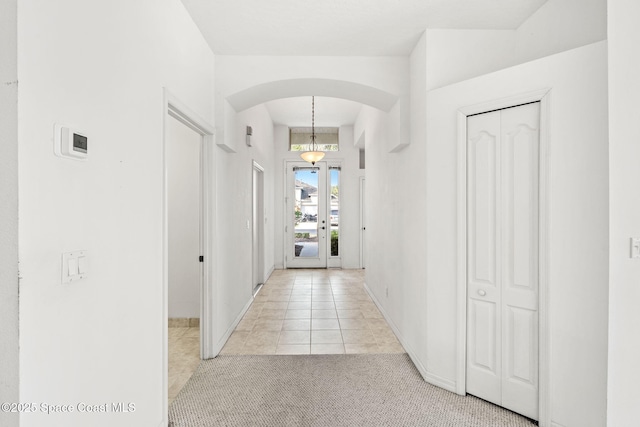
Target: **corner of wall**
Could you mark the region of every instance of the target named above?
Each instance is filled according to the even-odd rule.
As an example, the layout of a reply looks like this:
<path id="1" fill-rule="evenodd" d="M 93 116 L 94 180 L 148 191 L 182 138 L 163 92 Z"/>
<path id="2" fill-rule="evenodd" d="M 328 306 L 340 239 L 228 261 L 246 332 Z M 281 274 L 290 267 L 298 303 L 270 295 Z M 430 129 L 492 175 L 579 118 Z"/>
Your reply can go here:
<path id="1" fill-rule="evenodd" d="M 18 81 L 17 58 L 17 0 L 10 0 L 0 3 L 0 87 L 0 144 L 2 151 L 0 158 L 0 192 L 2 199 L 0 206 L 0 234 L 2 241 L 0 248 L 0 335 L 2 339 L 0 343 L 0 402 L 19 402 L 19 327 L 18 230 Z M 0 425 L 10 427 L 19 425 L 19 414 L 1 411 L 0 416 Z"/>
<path id="2" fill-rule="evenodd" d="M 216 123 L 218 123 L 216 131 L 216 145 L 228 153 L 236 153 L 237 151 L 236 143 L 235 120 L 237 113 L 228 101 L 222 96 L 222 95 L 218 94 L 216 96 Z"/>
<path id="3" fill-rule="evenodd" d="M 388 143 L 388 153 L 398 153 L 410 145 L 410 119 L 409 96 L 405 95 L 400 98 L 389 112 L 387 143 Z"/>

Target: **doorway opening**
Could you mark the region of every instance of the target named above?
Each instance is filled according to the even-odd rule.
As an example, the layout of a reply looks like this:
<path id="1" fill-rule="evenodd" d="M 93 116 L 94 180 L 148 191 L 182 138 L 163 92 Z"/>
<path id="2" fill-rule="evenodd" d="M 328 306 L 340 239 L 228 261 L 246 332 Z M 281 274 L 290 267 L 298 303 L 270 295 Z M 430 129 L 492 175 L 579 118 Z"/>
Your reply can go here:
<path id="1" fill-rule="evenodd" d="M 265 239 L 264 235 L 265 219 L 264 192 L 264 169 L 257 162 L 253 161 L 252 174 L 252 292 L 254 297 L 264 283 L 264 245 Z"/>
<path id="2" fill-rule="evenodd" d="M 162 258 L 162 334 L 163 340 L 162 367 L 162 397 L 163 415 L 166 422 L 170 394 L 175 395 L 187 380 L 172 375 L 170 384 L 169 370 L 187 371 L 189 366 L 195 368 L 200 359 L 212 358 L 216 354 L 213 341 L 213 309 L 215 254 L 213 242 L 215 238 L 215 205 L 214 200 L 215 176 L 210 168 L 215 164 L 214 137 L 213 127 L 164 89 L 164 122 L 162 147 L 163 191 L 162 215 L 163 219 Z M 177 360 L 172 356 L 170 368 L 169 349 L 170 336 L 173 343 L 184 334 L 188 344 L 190 357 L 186 360 Z"/>
<path id="3" fill-rule="evenodd" d="M 202 259 L 202 219 L 201 214 L 202 196 L 202 152 L 203 136 L 169 114 L 167 120 L 166 158 L 167 178 L 168 243 L 168 300 L 169 354 L 174 356 L 169 360 L 169 376 L 172 380 L 168 387 L 169 401 L 175 397 L 200 361 L 200 348 L 193 345 L 194 338 L 199 338 L 200 314 L 200 292 L 203 280 Z"/>
<path id="4" fill-rule="evenodd" d="M 341 168 L 339 163 L 318 162 L 314 165 L 304 162 L 287 162 L 286 175 L 285 247 L 285 268 L 340 268 L 342 264 L 340 245 L 341 241 L 340 224 L 340 178 Z"/>

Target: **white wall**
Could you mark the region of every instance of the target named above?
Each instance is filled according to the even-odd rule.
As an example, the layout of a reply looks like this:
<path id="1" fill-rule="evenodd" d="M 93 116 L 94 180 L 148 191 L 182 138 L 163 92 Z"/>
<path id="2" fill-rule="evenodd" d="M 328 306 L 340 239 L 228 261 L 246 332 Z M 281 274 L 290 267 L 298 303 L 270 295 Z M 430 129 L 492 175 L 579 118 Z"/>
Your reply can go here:
<path id="1" fill-rule="evenodd" d="M 452 29 L 427 29 L 426 33 L 427 55 L 427 89 L 430 90 L 508 67 L 514 64 L 514 60 L 516 48 L 516 30 L 474 30 Z"/>
<path id="2" fill-rule="evenodd" d="M 606 39 L 606 0 L 549 0 L 515 30 L 426 29 L 427 53 L 427 88 L 430 90 L 544 57 Z"/>
<path id="3" fill-rule="evenodd" d="M 200 255 L 200 148 L 202 136 L 169 115 L 167 125 L 166 153 L 168 176 L 168 262 L 168 318 L 200 318 L 200 295 L 201 265 L 198 259 Z"/>
<path id="4" fill-rule="evenodd" d="M 360 83 L 393 94 L 402 94 L 407 92 L 406 81 L 397 77 L 406 74 L 408 66 L 408 60 L 404 57 L 325 57 L 267 56 L 247 56 L 221 55 L 217 57 L 216 73 L 217 91 L 225 97 L 242 91 L 246 89 L 266 83 L 292 79 L 311 79 L 318 78 Z"/>
<path id="5" fill-rule="evenodd" d="M 0 276 L 0 360 L 0 402 L 18 402 L 19 395 L 18 289 L 18 122 L 17 25 L 17 0 L 0 2 L 0 145 L 2 152 L 0 156 L 0 193 L 2 200 L 0 204 Z M 11 427 L 18 425 L 18 414 L 0 412 L 0 425 Z"/>
<path id="6" fill-rule="evenodd" d="M 354 146 L 353 131 L 353 126 L 341 126 L 339 130 L 339 142 L 340 148 L 338 152 L 326 152 L 323 161 L 341 161 L 340 187 L 340 253 L 342 268 L 349 269 L 359 268 L 360 253 L 359 238 L 360 193 L 359 184 L 359 177 L 364 175 L 365 170 L 359 170 L 359 149 Z M 284 249 L 286 244 L 284 231 L 285 219 L 284 203 L 285 191 L 285 161 L 303 161 L 300 157 L 300 152 L 289 152 L 289 127 L 282 125 L 276 125 L 274 131 L 276 168 L 275 183 L 275 266 L 279 269 L 284 268 Z"/>
<path id="7" fill-rule="evenodd" d="M 607 0 L 548 0 L 530 17 L 520 25 L 516 32 L 516 54 L 515 63 L 522 63 L 607 39 Z"/>
<path id="8" fill-rule="evenodd" d="M 355 136 L 365 132 L 367 155 L 367 260 L 366 283 L 419 369 L 429 382 L 455 390 L 457 353 L 456 342 L 457 222 L 457 112 L 459 108 L 545 88 L 551 88 L 550 264 L 549 283 L 551 299 L 550 314 L 552 419 L 559 426 L 604 426 L 606 413 L 607 320 L 608 170 L 607 162 L 606 43 L 598 43 L 435 90 L 426 93 L 426 107 L 422 108 L 421 97 L 426 85 L 419 75 L 425 63 L 420 42 L 411 56 L 413 113 L 411 145 L 402 153 L 390 154 L 384 150 L 385 114 L 365 106 L 355 124 Z M 419 111 L 423 111 L 427 135 L 421 125 Z"/>
<path id="9" fill-rule="evenodd" d="M 640 367 L 637 362 L 640 358 L 640 314 L 637 303 L 640 299 L 640 259 L 630 259 L 630 237 L 640 237 L 640 193 L 638 189 L 640 174 L 637 164 L 640 154 L 640 144 L 638 140 L 637 123 L 640 112 L 638 101 L 640 97 L 640 56 L 637 45 L 640 35 L 636 17 L 640 16 L 640 3 L 634 0 L 609 0 L 609 41 L 609 107 L 610 223 L 609 329 L 608 392 L 608 426 L 620 427 L 638 424 L 638 414 Z"/>
<path id="10" fill-rule="evenodd" d="M 424 332 L 426 327 L 425 304 L 425 286 L 427 262 L 424 256 L 426 249 L 426 239 L 424 218 L 426 209 L 426 151 L 425 136 L 428 123 L 425 123 L 427 71 L 428 62 L 426 42 L 424 34 L 411 54 L 409 79 L 410 85 L 411 126 L 410 130 L 411 144 L 402 152 L 389 154 L 385 147 L 389 123 L 387 115 L 380 111 L 369 107 L 363 107 L 354 127 L 357 140 L 363 131 L 365 135 L 367 176 L 366 191 L 366 267 L 365 280 L 368 288 L 382 308 L 387 319 L 391 323 L 414 362 L 423 375 L 427 375 L 423 356 L 426 351 Z"/>
<path id="11" fill-rule="evenodd" d="M 226 117 L 247 108 L 274 99 L 299 96 L 323 96 L 343 98 L 372 105 L 394 113 L 395 139 L 386 140 L 388 150 L 399 150 L 408 144 L 408 135 L 406 131 L 408 123 L 408 57 L 317 57 L 265 56 L 231 56 L 223 55 L 216 58 L 216 95 L 218 124 L 219 144 L 224 144 L 227 150 L 235 150 L 235 145 L 228 140 L 239 140 L 228 135 Z"/>
<path id="12" fill-rule="evenodd" d="M 269 113 L 264 106 L 260 105 L 237 114 L 228 120 L 234 127 L 236 153 L 230 153 L 218 148 L 216 165 L 217 179 L 216 199 L 218 216 L 217 233 L 218 245 L 217 306 L 216 338 L 220 347 L 224 344 L 225 337 L 232 332 L 231 328 L 243 310 L 252 299 L 252 234 L 250 226 L 252 219 L 252 183 L 253 159 L 264 168 L 265 206 L 265 239 L 264 276 L 266 281 L 274 266 L 274 205 L 275 201 L 273 185 L 275 173 L 274 159 L 273 126 Z M 246 126 L 253 126 L 252 147 L 248 147 L 245 142 Z"/>
<path id="13" fill-rule="evenodd" d="M 427 111 L 427 204 L 426 231 L 427 241 L 427 352 L 423 355 L 428 371 L 438 377 L 455 380 L 456 350 L 456 237 L 457 163 L 456 141 L 457 135 L 456 112 L 458 108 L 546 88 L 551 88 L 550 122 L 549 231 L 550 260 L 549 283 L 550 303 L 549 312 L 551 347 L 551 417 L 560 426 L 601 426 L 605 424 L 606 408 L 607 319 L 608 235 L 607 93 L 607 43 L 601 42 L 433 91 L 428 94 Z"/>
<path id="14" fill-rule="evenodd" d="M 213 122 L 214 56 L 179 0 L 169 0 L 132 2 L 119 0 L 103 3 L 63 0 L 57 1 L 19 0 L 18 35 L 20 91 L 19 95 L 20 261 L 22 280 L 20 292 L 20 402 L 76 403 L 135 402 L 137 411 L 127 414 L 22 414 L 21 426 L 157 426 L 163 422 L 163 331 L 166 327 L 162 314 L 162 191 L 163 87 L 206 120 Z M 85 162 L 56 158 L 52 152 L 53 123 L 63 123 L 85 131 L 89 138 L 89 159 Z M 84 248 L 89 254 L 89 273 L 86 279 L 68 285 L 60 285 L 60 253 Z"/>

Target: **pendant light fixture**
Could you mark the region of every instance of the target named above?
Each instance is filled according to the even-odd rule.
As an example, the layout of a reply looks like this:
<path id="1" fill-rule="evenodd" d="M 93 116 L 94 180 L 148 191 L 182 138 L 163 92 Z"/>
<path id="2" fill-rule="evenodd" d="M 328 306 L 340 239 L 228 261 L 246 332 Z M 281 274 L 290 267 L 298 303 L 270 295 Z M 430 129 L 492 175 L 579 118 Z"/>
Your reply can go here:
<path id="1" fill-rule="evenodd" d="M 325 153 L 317 149 L 315 129 L 315 103 L 314 96 L 312 96 L 312 127 L 311 142 L 310 146 L 311 150 L 304 152 L 300 154 L 301 158 L 306 161 L 311 163 L 313 165 L 324 157 Z"/>

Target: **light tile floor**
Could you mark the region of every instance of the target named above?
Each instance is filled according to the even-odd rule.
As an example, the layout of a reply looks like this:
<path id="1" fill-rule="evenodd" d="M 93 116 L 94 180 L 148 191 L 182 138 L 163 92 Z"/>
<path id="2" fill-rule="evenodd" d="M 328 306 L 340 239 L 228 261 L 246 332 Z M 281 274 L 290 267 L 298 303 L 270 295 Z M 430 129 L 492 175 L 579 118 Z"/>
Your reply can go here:
<path id="1" fill-rule="evenodd" d="M 276 270 L 255 298 L 251 306 L 227 342 L 221 354 L 346 354 L 363 353 L 403 353 L 404 350 L 363 287 L 364 270 Z"/>
<path id="2" fill-rule="evenodd" d="M 257 295 L 249 309 L 227 342 L 220 354 L 313 354 L 404 353 L 404 350 L 363 287 L 363 270 L 276 270 Z M 196 369 L 200 361 L 198 327 L 171 327 L 168 332 L 169 344 L 169 382 L 168 401 L 172 402 Z"/>
<path id="3" fill-rule="evenodd" d="M 199 327 L 172 327 L 168 329 L 168 346 L 169 352 L 168 356 L 169 368 L 169 379 L 168 402 L 172 402 L 191 376 L 197 367 L 200 361 L 199 338 Z"/>

